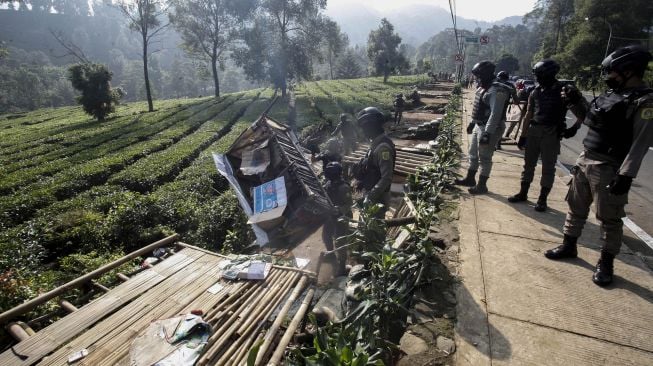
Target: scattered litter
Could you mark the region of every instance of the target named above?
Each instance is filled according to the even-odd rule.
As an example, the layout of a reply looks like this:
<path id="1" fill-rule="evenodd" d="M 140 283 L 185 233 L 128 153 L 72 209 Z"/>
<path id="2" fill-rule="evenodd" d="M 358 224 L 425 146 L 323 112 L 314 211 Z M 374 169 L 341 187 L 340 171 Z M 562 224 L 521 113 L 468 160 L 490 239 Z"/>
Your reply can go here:
<path id="1" fill-rule="evenodd" d="M 222 273 L 223 278 L 231 280 L 241 279 L 256 280 L 262 280 L 266 278 L 272 267 L 271 263 L 258 260 L 245 260 L 240 262 L 234 261 L 230 261 L 232 265 L 226 265 Z"/>
<path id="2" fill-rule="evenodd" d="M 303 269 L 310 263 L 310 259 L 305 258 L 301 258 L 295 257 L 295 261 L 297 268 Z"/>
<path id="3" fill-rule="evenodd" d="M 214 295 L 220 292 L 224 287 L 221 283 L 218 282 L 207 289 L 207 293 L 208 292 Z"/>
<path id="4" fill-rule="evenodd" d="M 84 348 L 70 355 L 68 359 L 68 363 L 71 364 L 72 364 L 84 358 L 89 354 L 88 350 Z"/>

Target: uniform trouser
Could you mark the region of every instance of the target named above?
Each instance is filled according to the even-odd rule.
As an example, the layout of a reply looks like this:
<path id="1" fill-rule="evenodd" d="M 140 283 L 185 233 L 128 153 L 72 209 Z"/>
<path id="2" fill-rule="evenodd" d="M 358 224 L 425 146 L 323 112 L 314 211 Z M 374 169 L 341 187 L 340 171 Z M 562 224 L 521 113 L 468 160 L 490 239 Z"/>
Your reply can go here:
<path id="1" fill-rule="evenodd" d="M 484 131 L 484 126 L 476 125 L 473 131 L 469 145 L 469 170 L 474 171 L 479 171 L 479 165 L 480 167 L 480 175 L 483 176 L 489 177 L 492 167 L 492 159 L 496 146 L 502 135 L 505 128 L 505 123 L 501 122 L 494 134 L 490 134 L 490 140 L 488 144 L 478 144 Z"/>
<path id="2" fill-rule="evenodd" d="M 542 175 L 540 183 L 540 187 L 552 188 L 555 176 L 555 166 L 560 150 L 560 140 L 558 136 L 557 128 L 553 126 L 531 125 L 528 130 L 527 139 L 524 156 L 524 169 L 521 177 L 521 181 L 530 183 L 533 181 L 535 169 L 539 158 L 541 157 L 542 163 Z"/>
<path id="3" fill-rule="evenodd" d="M 401 121 L 403 110 L 399 109 L 398 108 L 395 112 L 394 118 L 395 124 L 399 124 Z"/>
<path id="4" fill-rule="evenodd" d="M 339 221 L 339 219 L 334 217 L 326 220 L 323 227 L 322 236 L 323 241 L 327 250 L 332 251 L 341 245 L 336 244 L 336 239 L 343 236 L 348 235 L 349 228 L 347 223 Z M 347 249 L 343 249 L 335 253 L 335 254 L 332 258 L 336 258 L 338 272 L 342 274 L 347 262 Z"/>
<path id="5" fill-rule="evenodd" d="M 601 238 L 603 242 L 603 250 L 615 255 L 619 254 L 623 236 L 623 225 L 622 218 L 626 216 L 624 208 L 628 201 L 628 194 L 618 195 L 612 195 L 606 187 L 616 175 L 617 169 L 609 164 L 591 165 L 586 165 L 579 161 L 576 166 L 571 169 L 572 179 L 569 185 L 569 190 L 566 198 L 569 208 L 563 230 L 564 234 L 577 238 L 581 236 L 582 230 L 588 216 L 592 202 L 595 202 L 596 216 L 600 223 L 601 231 Z"/>

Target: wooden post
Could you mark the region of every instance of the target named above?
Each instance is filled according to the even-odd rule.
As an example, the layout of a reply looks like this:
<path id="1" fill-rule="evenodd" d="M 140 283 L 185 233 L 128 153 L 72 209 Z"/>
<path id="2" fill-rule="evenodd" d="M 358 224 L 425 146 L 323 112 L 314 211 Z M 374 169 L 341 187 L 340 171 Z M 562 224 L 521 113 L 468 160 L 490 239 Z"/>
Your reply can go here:
<path id="1" fill-rule="evenodd" d="M 178 238 L 178 234 L 174 234 L 131 253 L 115 261 L 105 265 L 83 276 L 78 278 L 24 303 L 0 314 L 0 323 L 4 322 L 15 317 L 25 313 L 71 289 L 79 286 L 93 279 L 98 277 L 111 270 L 133 259 L 149 252 L 159 247 L 174 243 Z"/>
<path id="2" fill-rule="evenodd" d="M 20 342 L 30 337 L 30 335 L 19 324 L 15 322 L 11 322 L 7 327 L 7 331 L 11 334 L 11 336 L 19 342 Z"/>
<path id="3" fill-rule="evenodd" d="M 118 278 L 119 279 L 124 282 L 128 281 L 130 278 L 126 275 L 122 273 L 117 273 L 116 275 Z"/>

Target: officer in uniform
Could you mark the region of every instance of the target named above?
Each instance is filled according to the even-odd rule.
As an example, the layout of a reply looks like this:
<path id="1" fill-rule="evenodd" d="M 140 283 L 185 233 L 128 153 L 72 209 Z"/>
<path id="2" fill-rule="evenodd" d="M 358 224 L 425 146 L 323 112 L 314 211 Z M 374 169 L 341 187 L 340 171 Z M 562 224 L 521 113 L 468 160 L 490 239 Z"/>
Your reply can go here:
<path id="1" fill-rule="evenodd" d="M 510 99 L 509 104 L 515 105 L 521 112 L 521 108 L 519 100 L 515 86 L 509 81 L 509 74 L 505 71 L 500 71 L 497 75 L 497 80 L 507 86 L 511 89 Z M 501 139 L 499 139 L 497 143 L 497 150 L 501 150 Z M 516 123 L 516 122 L 512 122 L 510 128 L 510 132 Z M 506 115 L 502 116 L 504 120 L 507 120 L 507 108 L 506 110 Z"/>
<path id="2" fill-rule="evenodd" d="M 494 76 L 495 65 L 489 61 L 482 61 L 473 66 L 472 73 L 479 81 L 479 86 L 476 91 L 472 115 L 472 121 L 467 127 L 467 133 L 472 135 L 469 147 L 469 166 L 466 178 L 454 181 L 459 185 L 468 186 L 470 194 L 481 194 L 489 192 L 486 185 L 492 166 L 492 158 L 495 148 L 505 129 L 505 115 L 511 91 L 506 85 L 497 81 Z M 476 182 L 475 175 L 478 170 L 480 164 L 480 174 L 478 184 Z"/>
<path id="3" fill-rule="evenodd" d="M 535 64 L 533 71 L 539 84 L 530 95 L 522 133 L 520 139 L 520 145 L 525 141 L 524 169 L 521 176 L 521 188 L 518 193 L 508 198 L 509 202 L 514 203 L 526 201 L 529 188 L 534 176 L 535 168 L 540 157 L 542 161 L 541 191 L 535 207 L 536 212 L 544 212 L 547 208 L 547 199 L 553 185 L 555 174 L 555 166 L 560 150 L 560 141 L 562 137 L 571 137 L 570 133 L 575 134 L 575 129 L 567 131 L 566 120 L 566 113 L 569 108 L 577 117 L 582 118 L 586 109 L 586 102 L 578 90 L 569 85 L 564 85 L 555 78 L 560 68 L 556 61 L 545 59 Z M 566 91 L 564 100 L 562 95 L 563 87 Z"/>
<path id="4" fill-rule="evenodd" d="M 395 112 L 394 117 L 394 122 L 395 126 L 399 125 L 401 121 L 403 111 L 405 103 L 402 92 L 401 94 L 397 94 L 393 103 L 394 108 Z"/>
<path id="5" fill-rule="evenodd" d="M 572 179 L 567 197 L 569 207 L 563 231 L 564 237 L 562 245 L 546 252 L 545 256 L 550 259 L 575 258 L 577 254 L 576 242 L 581 233 L 589 213 L 591 203 L 595 202 L 596 216 L 600 222 L 603 242 L 600 259 L 593 274 L 593 282 L 600 286 L 605 286 L 611 283 L 613 278 L 613 262 L 622 245 L 624 208 L 628 200 L 628 194 L 632 181 L 636 176 L 646 153 L 653 144 L 653 90 L 643 82 L 643 76 L 648 63 L 653 58 L 651 53 L 639 46 L 629 46 L 618 49 L 603 60 L 602 64 L 604 80 L 610 89 L 592 101 L 584 123 L 590 128 L 583 142 L 584 148 L 572 170 Z"/>
<path id="6" fill-rule="evenodd" d="M 351 189 L 348 183 L 344 181 L 342 177 L 343 167 L 339 162 L 329 162 L 324 170 L 324 175 L 326 179 L 324 187 L 330 199 L 337 210 L 337 214 L 328 218 L 325 222 L 322 233 L 324 242 L 327 250 L 331 251 L 335 249 L 335 240 L 348 234 L 348 225 L 346 221 L 341 221 L 342 218 L 352 219 L 352 200 Z M 337 253 L 336 257 L 337 261 L 336 274 L 339 275 L 344 273 L 347 259 L 347 254 L 346 250 L 342 250 Z"/>
<path id="7" fill-rule="evenodd" d="M 345 154 L 349 154 L 351 151 L 355 150 L 357 141 L 357 136 L 355 128 L 351 122 L 347 118 L 347 114 L 340 114 L 340 121 L 335 130 L 331 134 L 331 136 L 337 136 L 339 132 L 342 136 L 344 145 L 344 150 Z"/>
<path id="8" fill-rule="evenodd" d="M 359 182 L 357 188 L 364 191 L 364 204 L 383 204 L 387 208 L 390 197 L 390 191 L 395 163 L 396 155 L 395 145 L 389 137 L 384 134 L 383 124 L 385 121 L 385 117 L 381 111 L 374 107 L 368 107 L 357 113 L 357 122 L 367 139 L 371 140 L 371 145 L 365 156 L 354 168 L 354 176 Z"/>

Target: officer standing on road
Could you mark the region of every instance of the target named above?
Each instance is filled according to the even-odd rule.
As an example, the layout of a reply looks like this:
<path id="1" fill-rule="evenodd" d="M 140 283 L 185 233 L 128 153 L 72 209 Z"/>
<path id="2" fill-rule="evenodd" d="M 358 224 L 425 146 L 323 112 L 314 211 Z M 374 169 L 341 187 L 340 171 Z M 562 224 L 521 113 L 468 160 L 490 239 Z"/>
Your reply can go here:
<path id="1" fill-rule="evenodd" d="M 331 136 L 337 136 L 339 132 L 342 135 L 344 147 L 344 153 L 348 154 L 356 148 L 357 138 L 355 127 L 348 119 L 346 114 L 340 114 L 340 121 L 335 130 L 331 134 Z"/>
<path id="2" fill-rule="evenodd" d="M 585 115 L 586 107 L 586 102 L 578 90 L 570 85 L 564 85 L 555 78 L 560 68 L 554 60 L 546 59 L 535 64 L 533 71 L 539 84 L 530 95 L 522 133 L 520 139 L 520 146 L 525 142 L 524 167 L 521 177 L 521 188 L 519 193 L 508 198 L 509 202 L 514 203 L 526 201 L 529 188 L 534 176 L 535 168 L 540 157 L 542 161 L 541 191 L 535 207 L 536 212 L 544 212 L 547 208 L 547 199 L 553 185 L 555 174 L 555 166 L 560 150 L 560 141 L 562 137 L 568 138 L 574 136 L 576 131 L 573 127 L 568 130 L 566 124 L 566 115 L 568 108 L 579 118 Z M 563 88 L 566 92 L 564 100 L 562 94 Z"/>
<path id="3" fill-rule="evenodd" d="M 606 286 L 613 281 L 613 262 L 622 245 L 624 208 L 628 200 L 628 194 L 632 181 L 636 176 L 646 153 L 653 144 L 653 90 L 644 83 L 643 76 L 649 61 L 653 59 L 652 54 L 639 46 L 629 46 L 618 49 L 603 60 L 602 65 L 604 81 L 610 89 L 592 101 L 588 114 L 584 121 L 589 128 L 587 135 L 583 141 L 584 149 L 572 170 L 572 179 L 567 198 L 569 207 L 563 231 L 564 237 L 562 245 L 546 252 L 545 256 L 550 259 L 575 258 L 577 254 L 576 242 L 581 233 L 589 213 L 591 202 L 595 203 L 597 218 L 600 222 L 603 242 L 600 259 L 593 274 L 593 282 L 600 286 Z"/>
<path id="4" fill-rule="evenodd" d="M 469 147 L 469 166 L 466 177 L 462 180 L 458 179 L 454 182 L 459 185 L 468 186 L 470 194 L 483 194 L 488 192 L 487 185 L 492 166 L 492 158 L 498 141 L 501 137 L 505 128 L 505 121 L 504 117 L 511 91 L 506 85 L 495 80 L 494 74 L 495 66 L 491 61 L 483 61 L 476 64 L 472 69 L 472 73 L 479 81 L 479 86 L 476 91 L 472 115 L 472 121 L 467 127 L 467 133 L 472 135 Z M 478 184 L 476 182 L 475 175 L 478 169 L 480 164 L 480 174 Z"/>
<path id="5" fill-rule="evenodd" d="M 509 74 L 505 71 L 500 71 L 497 75 L 498 81 L 508 86 L 511 90 L 510 99 L 509 103 L 517 107 L 521 112 L 521 107 L 515 86 L 509 81 Z M 501 150 L 501 137 L 497 143 L 497 150 Z M 507 121 L 507 108 L 506 112 L 502 118 Z M 515 123 L 513 122 L 510 127 L 514 127 Z"/>
<path id="6" fill-rule="evenodd" d="M 365 156 L 354 168 L 354 175 L 359 183 L 357 188 L 364 190 L 364 204 L 376 204 L 381 203 L 387 207 L 389 203 L 391 187 L 396 156 L 395 146 L 392 140 L 384 133 L 383 124 L 385 121 L 385 117 L 381 111 L 374 107 L 368 107 L 358 112 L 357 119 L 358 124 L 365 135 L 371 141 L 371 145 Z"/>

